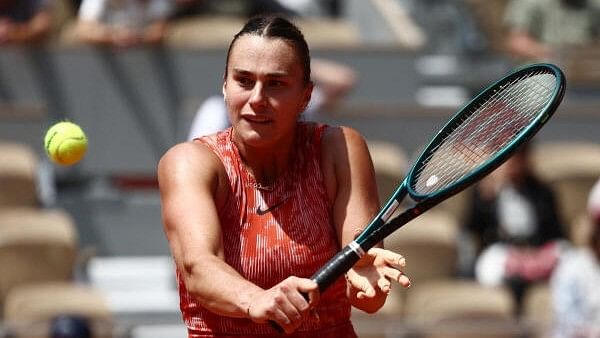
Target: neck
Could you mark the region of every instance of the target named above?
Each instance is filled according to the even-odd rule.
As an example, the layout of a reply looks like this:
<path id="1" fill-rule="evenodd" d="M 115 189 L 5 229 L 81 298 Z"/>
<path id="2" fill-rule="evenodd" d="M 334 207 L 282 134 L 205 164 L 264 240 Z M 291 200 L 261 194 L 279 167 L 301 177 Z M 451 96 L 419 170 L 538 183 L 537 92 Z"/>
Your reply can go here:
<path id="1" fill-rule="evenodd" d="M 285 172 L 294 155 L 295 137 L 289 137 L 279 141 L 272 145 L 261 147 L 253 147 L 241 142 L 235 142 L 238 148 L 240 156 L 244 164 L 259 185 L 267 187 L 273 184 L 277 178 Z"/>

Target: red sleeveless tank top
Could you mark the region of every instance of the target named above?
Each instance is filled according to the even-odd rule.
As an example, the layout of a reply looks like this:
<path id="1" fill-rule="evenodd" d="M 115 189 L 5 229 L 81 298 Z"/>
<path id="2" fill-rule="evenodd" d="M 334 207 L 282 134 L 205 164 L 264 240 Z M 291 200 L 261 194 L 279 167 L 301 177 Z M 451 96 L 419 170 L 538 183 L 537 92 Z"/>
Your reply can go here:
<path id="1" fill-rule="evenodd" d="M 227 173 L 230 187 L 230 194 L 219 214 L 224 243 L 225 260 L 245 278 L 266 289 L 292 275 L 308 278 L 340 250 L 332 219 L 332 209 L 327 196 L 320 164 L 321 137 L 327 125 L 304 122 L 298 122 L 296 142 L 296 154 L 286 172 L 269 187 L 260 187 L 246 168 L 232 139 L 232 129 L 230 128 L 215 135 L 202 137 L 200 141 L 207 145 L 221 160 Z M 182 278 L 178 278 L 181 311 L 190 337 L 281 337 L 269 324 L 257 324 L 248 319 L 233 318 L 221 316 L 204 309 L 187 291 Z M 356 337 L 350 318 L 350 303 L 346 296 L 346 281 L 341 278 L 322 294 L 316 311 L 318 315 L 306 320 L 291 337 Z"/>

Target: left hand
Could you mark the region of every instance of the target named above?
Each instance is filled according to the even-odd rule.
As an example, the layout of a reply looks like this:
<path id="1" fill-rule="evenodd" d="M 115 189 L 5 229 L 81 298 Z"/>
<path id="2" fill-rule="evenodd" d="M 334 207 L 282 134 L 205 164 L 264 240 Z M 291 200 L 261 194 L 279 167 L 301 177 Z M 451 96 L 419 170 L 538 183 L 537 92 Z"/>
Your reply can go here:
<path id="1" fill-rule="evenodd" d="M 402 272 L 406 264 L 405 259 L 402 255 L 380 248 L 371 248 L 347 273 L 346 277 L 350 286 L 358 290 L 356 295 L 357 299 L 372 298 L 381 293 L 388 295 L 392 282 L 397 282 L 405 288 L 409 288 L 411 283 L 409 278 Z"/>

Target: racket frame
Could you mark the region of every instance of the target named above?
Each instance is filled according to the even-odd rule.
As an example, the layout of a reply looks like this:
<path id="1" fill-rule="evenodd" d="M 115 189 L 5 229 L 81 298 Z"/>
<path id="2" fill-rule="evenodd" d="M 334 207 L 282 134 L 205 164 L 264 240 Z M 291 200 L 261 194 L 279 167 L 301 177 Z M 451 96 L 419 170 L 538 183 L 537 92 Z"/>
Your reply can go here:
<path id="1" fill-rule="evenodd" d="M 566 86 L 566 82 L 563 72 L 554 65 L 546 63 L 539 63 L 520 67 L 485 88 L 476 96 L 460 108 L 438 132 L 424 149 L 409 171 L 407 175 L 380 211 L 357 237 L 356 239 L 347 245 L 326 264 L 310 278 L 319 285 L 321 293 L 346 272 L 372 247 L 396 230 L 444 200 L 454 195 L 482 178 L 498 167 L 515 152 L 518 147 L 533 137 L 552 115 L 558 107 L 563 98 Z M 539 115 L 499 152 L 481 164 L 471 172 L 444 188 L 429 194 L 420 194 L 410 187 L 418 171 L 431 151 L 445 140 L 445 136 L 461 123 L 462 118 L 473 113 L 472 107 L 492 94 L 494 90 L 524 75 L 524 74 L 540 71 L 553 74 L 556 78 L 557 83 L 551 95 L 551 100 L 545 104 Z M 390 219 L 407 195 L 417 204 L 408 208 L 391 220 Z"/>

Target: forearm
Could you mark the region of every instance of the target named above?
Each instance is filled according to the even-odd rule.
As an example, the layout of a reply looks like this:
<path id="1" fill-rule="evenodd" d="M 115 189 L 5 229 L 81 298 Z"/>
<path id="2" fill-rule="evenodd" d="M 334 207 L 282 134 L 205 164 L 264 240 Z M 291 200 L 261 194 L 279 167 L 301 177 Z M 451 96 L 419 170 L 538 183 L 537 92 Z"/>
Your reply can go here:
<path id="1" fill-rule="evenodd" d="M 193 262 L 181 266 L 180 271 L 182 273 L 188 292 L 204 307 L 210 311 L 223 316 L 241 318 L 247 317 L 247 312 L 253 297 L 259 292 L 264 290 L 243 277 L 234 269 L 220 258 L 215 256 L 199 257 Z"/>

